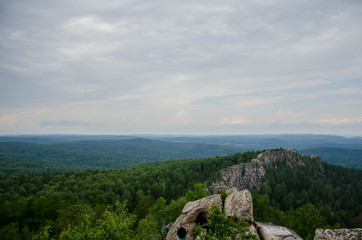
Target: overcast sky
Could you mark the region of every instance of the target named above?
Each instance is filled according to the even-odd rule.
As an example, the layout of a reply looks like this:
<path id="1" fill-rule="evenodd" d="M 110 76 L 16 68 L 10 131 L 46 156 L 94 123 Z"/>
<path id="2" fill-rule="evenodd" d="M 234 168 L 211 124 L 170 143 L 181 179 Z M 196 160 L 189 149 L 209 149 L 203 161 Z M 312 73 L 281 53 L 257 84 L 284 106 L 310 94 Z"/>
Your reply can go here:
<path id="1" fill-rule="evenodd" d="M 318 133 L 352 135 L 362 135 L 362 0 L 246 0 L 206 1 L 134 0 L 64 0 L 60 1 L 38 0 L 0 0 L 0 135 L 11 134 L 130 134 L 135 133 L 202 134 L 300 133 Z"/>

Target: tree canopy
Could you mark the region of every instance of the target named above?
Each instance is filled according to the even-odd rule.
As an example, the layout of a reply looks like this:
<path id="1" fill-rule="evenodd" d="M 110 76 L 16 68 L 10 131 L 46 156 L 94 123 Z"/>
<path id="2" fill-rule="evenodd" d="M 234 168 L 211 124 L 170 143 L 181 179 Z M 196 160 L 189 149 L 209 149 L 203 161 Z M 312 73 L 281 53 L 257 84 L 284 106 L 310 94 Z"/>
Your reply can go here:
<path id="1" fill-rule="evenodd" d="M 249 162 L 261 152 L 246 152 L 222 157 L 168 161 L 110 170 L 94 170 L 74 172 L 60 172 L 0 177 L 0 239 L 87 239 L 143 239 L 148 238 L 157 239 L 162 226 L 173 221 L 179 216 L 184 205 L 189 201 L 198 199 L 212 193 L 205 188 L 219 178 L 219 170 L 235 164 Z M 307 157 L 301 157 L 307 166 L 295 168 L 280 163 L 277 168 L 268 168 L 264 180 L 253 194 L 254 202 L 254 218 L 258 221 L 268 221 L 295 229 L 302 237 L 310 239 L 315 227 L 361 227 L 362 170 L 349 169 L 324 163 L 320 164 Z M 314 216 L 306 221 L 308 214 Z"/>

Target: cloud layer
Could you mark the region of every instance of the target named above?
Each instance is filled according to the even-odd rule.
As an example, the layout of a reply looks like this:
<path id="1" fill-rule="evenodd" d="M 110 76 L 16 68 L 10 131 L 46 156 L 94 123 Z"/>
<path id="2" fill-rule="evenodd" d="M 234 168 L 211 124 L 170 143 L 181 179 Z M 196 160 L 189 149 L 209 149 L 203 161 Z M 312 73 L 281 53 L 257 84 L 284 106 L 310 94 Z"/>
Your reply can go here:
<path id="1" fill-rule="evenodd" d="M 256 133 L 321 133 L 362 135 L 362 3 L 358 1 L 289 1 L 285 0 L 261 1 L 122 1 L 104 0 L 90 1 L 78 0 L 53 2 L 37 0 L 31 2 L 16 0 L 0 2 L 0 134 L 51 133 L 119 134 L 142 133 L 233 134 Z"/>

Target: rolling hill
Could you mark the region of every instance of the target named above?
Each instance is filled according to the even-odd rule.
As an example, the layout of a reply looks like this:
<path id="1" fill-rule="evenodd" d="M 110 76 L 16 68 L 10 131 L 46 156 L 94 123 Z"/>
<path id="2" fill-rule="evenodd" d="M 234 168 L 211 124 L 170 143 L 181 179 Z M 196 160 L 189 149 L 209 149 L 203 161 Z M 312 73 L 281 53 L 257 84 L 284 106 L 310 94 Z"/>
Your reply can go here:
<path id="1" fill-rule="evenodd" d="M 106 169 L 124 167 L 143 163 L 182 159 L 194 159 L 221 156 L 240 152 L 279 148 L 296 148 L 298 152 L 309 155 L 316 154 L 320 156 L 323 161 L 334 164 L 348 167 L 362 169 L 362 137 L 347 137 L 327 135 L 298 135 L 255 135 L 217 136 L 185 136 L 163 135 L 132 135 L 123 136 L 101 135 L 90 136 L 86 135 L 46 135 L 6 136 L 0 137 L 0 175 L 37 173 L 59 171 L 73 171 L 93 169 Z"/>
<path id="2" fill-rule="evenodd" d="M 197 143 L 187 143 L 167 142 L 156 140 L 134 138 L 136 139 L 118 140 L 95 140 L 79 141 L 50 144 L 38 144 L 23 142 L 4 142 L 0 143 L 0 175 L 39 173 L 43 172 L 64 171 L 117 168 L 144 163 L 180 159 L 199 158 L 203 158 L 226 155 L 244 151 L 244 150 L 236 146 L 228 146 Z"/>

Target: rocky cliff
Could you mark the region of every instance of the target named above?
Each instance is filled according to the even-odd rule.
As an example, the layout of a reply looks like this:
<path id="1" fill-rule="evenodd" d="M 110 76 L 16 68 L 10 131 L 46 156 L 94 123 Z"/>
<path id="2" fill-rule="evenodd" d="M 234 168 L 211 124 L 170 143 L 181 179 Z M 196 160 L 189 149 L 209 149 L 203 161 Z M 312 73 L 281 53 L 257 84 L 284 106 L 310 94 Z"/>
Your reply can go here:
<path id="1" fill-rule="evenodd" d="M 263 179 L 266 173 L 266 167 L 276 167 L 280 163 L 284 163 L 290 166 L 304 166 L 305 164 L 302 160 L 298 154 L 295 149 L 289 149 L 287 150 L 274 151 L 272 150 L 266 151 L 258 155 L 256 159 L 254 159 L 249 163 L 243 163 L 236 165 L 231 166 L 227 168 L 221 170 L 221 180 L 215 183 L 213 186 L 225 186 L 229 188 L 235 187 L 239 190 L 246 189 L 254 190 L 257 186 Z"/>

